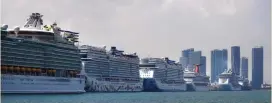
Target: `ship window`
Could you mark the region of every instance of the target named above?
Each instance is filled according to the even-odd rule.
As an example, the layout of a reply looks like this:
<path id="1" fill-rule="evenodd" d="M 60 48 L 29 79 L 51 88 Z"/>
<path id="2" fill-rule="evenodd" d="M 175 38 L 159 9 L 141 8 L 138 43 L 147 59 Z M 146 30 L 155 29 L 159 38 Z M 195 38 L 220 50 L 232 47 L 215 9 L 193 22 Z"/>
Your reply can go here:
<path id="1" fill-rule="evenodd" d="M 81 58 L 87 58 L 87 54 L 81 54 Z"/>

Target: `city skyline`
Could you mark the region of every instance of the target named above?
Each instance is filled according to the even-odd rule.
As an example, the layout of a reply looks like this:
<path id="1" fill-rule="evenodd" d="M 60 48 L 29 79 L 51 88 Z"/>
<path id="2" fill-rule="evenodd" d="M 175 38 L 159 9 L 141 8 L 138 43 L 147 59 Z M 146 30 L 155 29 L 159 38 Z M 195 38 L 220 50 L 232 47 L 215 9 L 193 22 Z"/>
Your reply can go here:
<path id="1" fill-rule="evenodd" d="M 96 1 L 88 1 L 60 0 L 56 1 L 50 0 L 45 1 L 25 0 L 2 0 L 2 8 L 1 23 L 8 24 L 10 28 L 17 26 L 22 26 L 30 13 L 35 12 L 43 13 L 44 24 L 52 24 L 55 20 L 62 29 L 74 31 L 80 33 L 79 40 L 82 44 L 99 45 L 114 46 L 131 53 L 137 52 L 140 57 L 168 57 L 174 60 L 178 61 L 180 56 L 180 51 L 189 48 L 193 47 L 197 50 L 202 50 L 202 55 L 206 56 L 207 71 L 207 75 L 210 75 L 211 62 L 211 55 L 210 51 L 214 49 L 222 49 L 226 48 L 230 52 L 230 47 L 236 45 L 241 46 L 241 55 L 249 58 L 249 74 L 251 74 L 252 64 L 251 49 L 255 46 L 260 45 L 264 47 L 264 81 L 270 83 L 271 73 L 271 26 L 270 27 L 271 18 L 270 1 L 260 0 L 243 0 L 226 2 L 221 0 L 215 1 L 209 0 L 205 1 L 185 0 L 166 0 L 162 1 L 154 0 L 149 1 L 143 0 L 131 0 L 121 1 L 117 0 L 111 1 L 102 0 Z M 42 5 L 31 5 L 34 4 L 44 4 Z M 230 53 L 227 58 L 230 60 Z M 13 6 L 7 5 L 12 3 Z"/>
<path id="2" fill-rule="evenodd" d="M 249 76 L 253 76 L 253 68 L 254 66 L 252 66 L 252 69 L 251 74 L 249 74 L 249 66 L 248 57 L 240 56 L 242 54 L 240 51 L 240 46 L 231 46 L 231 52 L 230 54 L 232 59 L 230 60 L 228 60 L 228 53 L 227 49 L 215 49 L 211 50 L 211 69 L 210 67 L 211 74 L 209 75 L 211 80 L 211 82 L 215 82 L 218 75 L 222 73 L 226 68 L 226 67 L 230 66 L 231 67 L 226 69 L 233 69 L 233 67 L 239 67 L 239 69 L 234 69 L 234 71 L 240 71 L 236 74 L 245 78 L 248 78 Z M 182 61 L 184 58 L 183 56 L 189 56 L 185 58 L 190 60 L 191 60 L 191 64 L 192 63 L 194 64 L 192 61 L 194 61 L 195 62 L 194 59 L 190 59 L 190 55 L 192 55 L 196 53 L 200 53 L 200 55 L 199 55 L 195 57 L 200 57 L 200 62 L 201 63 L 195 63 L 196 64 L 207 65 L 206 62 L 206 56 L 201 55 L 201 53 L 203 51 L 199 50 L 195 51 L 195 48 L 190 48 L 188 49 L 182 50 L 182 54 L 179 61 L 182 65 Z M 254 49 L 259 49 L 261 48 L 263 50 L 263 46 L 256 46 L 252 48 L 252 57 L 254 57 Z M 239 62 L 239 66 L 235 63 L 233 63 L 238 61 L 233 61 L 233 59 L 238 59 L 236 58 L 231 56 L 237 56 L 237 52 L 238 52 Z M 259 72 L 258 70 L 258 75 L 262 74 L 261 75 L 262 79 L 264 74 L 264 72 L 263 71 Z M 205 62 L 201 62 L 202 61 L 201 58 L 204 57 L 205 57 Z M 189 63 L 190 65 L 190 62 L 186 62 L 187 63 L 185 67 L 186 69 Z M 252 65 L 254 64 L 254 61 L 252 59 Z M 265 82 L 267 81 L 262 81 L 262 83 Z M 227 62 L 230 64 L 225 64 Z M 205 70 L 206 72 L 206 68 L 205 66 Z M 196 59 L 197 61 L 199 60 L 197 59 Z M 215 69 L 214 70 L 214 71 L 211 70 Z M 220 68 L 222 69 L 217 69 Z M 261 77 L 256 77 L 259 78 Z M 261 52 L 263 53 L 263 51 Z M 191 58 L 193 58 L 192 56 Z"/>

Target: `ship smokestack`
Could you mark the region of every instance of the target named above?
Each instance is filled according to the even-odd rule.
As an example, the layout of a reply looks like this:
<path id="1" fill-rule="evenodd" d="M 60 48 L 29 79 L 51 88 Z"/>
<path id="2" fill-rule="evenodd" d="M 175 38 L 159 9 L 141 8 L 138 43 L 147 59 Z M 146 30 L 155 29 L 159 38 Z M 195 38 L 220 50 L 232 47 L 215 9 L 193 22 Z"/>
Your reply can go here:
<path id="1" fill-rule="evenodd" d="M 199 66 L 202 64 L 195 64 L 195 72 L 198 73 L 199 73 Z"/>

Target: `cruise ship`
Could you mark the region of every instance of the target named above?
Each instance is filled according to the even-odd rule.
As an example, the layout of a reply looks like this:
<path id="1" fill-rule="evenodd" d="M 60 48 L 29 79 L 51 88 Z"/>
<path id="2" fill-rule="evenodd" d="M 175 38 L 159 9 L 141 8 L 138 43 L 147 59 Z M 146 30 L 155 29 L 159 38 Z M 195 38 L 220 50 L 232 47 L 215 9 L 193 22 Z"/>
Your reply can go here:
<path id="1" fill-rule="evenodd" d="M 26 24 L 22 27 L 17 26 L 13 29 L 9 29 L 8 25 L 4 24 L 1 28 L 1 93 L 84 93 L 85 78 L 81 71 L 81 61 L 80 57 L 79 50 L 75 45 L 77 41 L 77 33 L 69 31 L 61 30 L 55 22 L 52 26 L 43 25 L 43 16 L 39 13 L 32 13 L 27 20 Z"/>
<path id="2" fill-rule="evenodd" d="M 130 54 L 124 53 L 124 51 L 120 50 L 119 51 L 116 47 L 112 46 L 110 50 L 106 50 L 106 46 L 100 47 L 93 46 L 87 45 L 81 45 L 83 46 L 79 46 L 80 50 L 81 58 L 84 65 L 83 67 L 86 73 L 86 85 L 85 90 L 91 92 L 137 92 L 142 91 L 142 83 L 139 77 L 139 58 L 137 54 L 136 53 Z"/>
<path id="3" fill-rule="evenodd" d="M 226 70 L 218 76 L 218 84 L 216 84 L 218 88 L 218 91 L 238 91 L 242 90 L 242 86 L 240 85 L 238 79 L 239 81 L 239 77 L 229 69 L 230 70 Z"/>
<path id="4" fill-rule="evenodd" d="M 210 85 L 209 76 L 203 75 L 199 73 L 199 66 L 201 65 L 195 65 L 195 70 L 193 71 L 191 71 L 187 69 L 185 69 L 184 74 L 184 80 L 186 81 L 187 87 L 186 91 L 209 91 L 210 89 Z"/>
<path id="5" fill-rule="evenodd" d="M 143 80 L 143 91 L 150 92 L 173 92 L 186 91 L 186 84 L 183 78 L 183 69 L 181 65 L 182 64 L 175 63 L 175 61 L 169 60 L 168 57 L 163 57 L 165 58 L 145 58 L 141 59 L 140 66 L 140 76 Z"/>
<path id="6" fill-rule="evenodd" d="M 240 77 L 238 79 L 238 83 L 242 86 L 241 89 L 241 90 L 246 91 L 248 91 L 252 89 L 249 81 L 248 78 Z"/>

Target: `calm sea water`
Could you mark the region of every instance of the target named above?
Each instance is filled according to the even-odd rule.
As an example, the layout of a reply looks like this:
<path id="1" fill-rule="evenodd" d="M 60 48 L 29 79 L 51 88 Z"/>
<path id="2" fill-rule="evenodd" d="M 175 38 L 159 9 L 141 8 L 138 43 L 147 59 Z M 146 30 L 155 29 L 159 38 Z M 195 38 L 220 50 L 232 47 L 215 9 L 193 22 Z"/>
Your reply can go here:
<path id="1" fill-rule="evenodd" d="M 20 94 L 14 95 L 2 95 L 1 98 L 1 103 L 270 103 L 271 92 L 266 90 L 262 90 L 260 91 L 232 91 L 220 92 L 216 91 L 212 92 L 149 92 L 127 93 L 96 93 L 74 94 L 47 94 L 18 95 Z"/>

